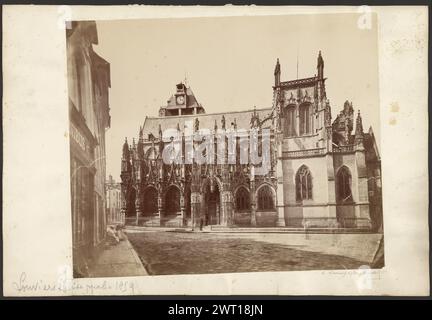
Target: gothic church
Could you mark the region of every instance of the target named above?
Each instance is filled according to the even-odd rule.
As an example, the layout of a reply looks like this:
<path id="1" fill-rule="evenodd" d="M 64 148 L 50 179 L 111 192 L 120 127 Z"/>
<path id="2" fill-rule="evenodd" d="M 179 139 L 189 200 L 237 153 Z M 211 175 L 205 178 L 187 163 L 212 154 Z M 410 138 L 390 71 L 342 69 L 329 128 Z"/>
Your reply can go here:
<path id="1" fill-rule="evenodd" d="M 360 112 L 356 113 L 351 102 L 347 101 L 334 119 L 326 93 L 324 71 L 324 61 L 320 52 L 317 59 L 317 75 L 309 78 L 286 81 L 281 81 L 281 69 L 278 59 L 274 70 L 273 101 L 270 108 L 246 110 L 241 112 L 207 114 L 190 88 L 183 83 L 178 84 L 175 92 L 164 106 L 160 108 L 158 117 L 146 117 L 137 140 L 133 139 L 131 144 L 126 140 L 123 146 L 121 165 L 122 212 L 128 225 L 153 226 L 194 227 L 200 224 L 232 227 L 344 228 L 382 231 L 381 168 L 380 157 L 372 128 L 365 133 Z M 172 128 L 180 130 L 183 143 L 188 134 L 184 129 L 187 121 L 194 123 L 193 131 L 206 128 L 215 133 L 218 129 L 237 129 L 257 130 L 259 136 L 266 128 L 270 133 L 270 167 L 266 175 L 254 175 L 254 164 L 232 163 L 214 161 L 203 164 L 164 163 L 162 153 L 165 146 L 172 141 L 163 137 L 162 131 Z M 219 144 L 215 135 L 215 148 Z"/>

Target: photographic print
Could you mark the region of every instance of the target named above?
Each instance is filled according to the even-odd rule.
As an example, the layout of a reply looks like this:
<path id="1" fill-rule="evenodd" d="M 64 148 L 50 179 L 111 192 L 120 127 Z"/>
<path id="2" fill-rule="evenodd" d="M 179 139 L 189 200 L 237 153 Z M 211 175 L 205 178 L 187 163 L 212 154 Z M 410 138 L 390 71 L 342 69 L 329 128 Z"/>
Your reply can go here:
<path id="1" fill-rule="evenodd" d="M 428 52 L 427 7 L 415 6 L 177 6 L 36 6 L 3 6 L 3 130 L 4 134 L 3 193 L 3 292 L 6 297 L 59 296 L 272 296 L 346 296 L 429 295 L 428 152 Z M 169 310 L 179 314 L 174 302 Z"/>
<path id="2" fill-rule="evenodd" d="M 371 15 L 369 24 L 361 25 L 357 14 L 319 15 L 321 14 L 267 17 L 244 17 L 93 21 L 72 21 L 66 31 L 69 94 L 72 220 L 74 277 L 161 275 L 375 268 L 384 267 L 384 247 L 380 147 L 377 34 L 375 15 Z"/>

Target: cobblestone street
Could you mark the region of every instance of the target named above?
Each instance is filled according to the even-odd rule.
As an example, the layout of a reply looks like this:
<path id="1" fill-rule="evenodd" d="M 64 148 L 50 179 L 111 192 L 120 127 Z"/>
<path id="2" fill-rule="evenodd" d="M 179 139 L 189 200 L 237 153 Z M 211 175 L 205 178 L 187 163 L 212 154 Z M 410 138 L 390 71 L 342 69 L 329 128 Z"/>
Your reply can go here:
<path id="1" fill-rule="evenodd" d="M 244 272 L 273 271 L 348 269 L 355 269 L 363 265 L 369 265 L 371 261 L 366 261 L 366 255 L 358 254 L 361 260 L 352 257 L 334 254 L 323 253 L 322 247 L 333 247 L 333 252 L 344 252 L 339 239 L 335 242 L 334 235 L 313 235 L 317 237 L 289 234 L 275 234 L 264 236 L 260 234 L 245 235 L 237 234 L 196 233 L 176 232 L 150 231 L 148 232 L 128 232 L 128 237 L 150 275 L 185 274 L 223 273 Z M 360 237 L 372 237 L 376 235 L 343 235 L 348 239 L 345 243 L 364 241 Z M 367 250 L 372 252 L 368 256 L 373 256 L 375 248 L 373 244 Z M 314 248 L 322 252 L 313 252 Z M 344 251 L 350 250 L 349 245 Z M 375 244 L 374 238 L 371 243 Z"/>

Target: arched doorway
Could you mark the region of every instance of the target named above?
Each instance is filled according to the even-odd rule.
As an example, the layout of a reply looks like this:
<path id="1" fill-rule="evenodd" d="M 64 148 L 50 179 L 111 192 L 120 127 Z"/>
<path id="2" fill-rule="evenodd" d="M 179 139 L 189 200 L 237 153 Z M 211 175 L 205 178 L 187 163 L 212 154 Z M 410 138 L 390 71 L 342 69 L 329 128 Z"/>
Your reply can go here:
<path id="1" fill-rule="evenodd" d="M 250 201 L 250 193 L 245 187 L 241 186 L 236 190 L 235 195 L 235 202 L 236 206 L 235 207 L 237 212 L 241 212 L 245 211 L 249 212 L 251 210 Z"/>
<path id="2" fill-rule="evenodd" d="M 204 190 L 204 200 L 202 204 L 202 212 L 203 210 L 202 218 L 204 218 L 204 225 L 217 225 L 221 223 L 221 200 L 219 187 L 216 182 L 210 182 L 205 184 Z"/>
<path id="3" fill-rule="evenodd" d="M 240 186 L 235 190 L 234 195 L 234 211 L 235 209 L 234 218 L 234 224 L 240 226 L 251 226 L 251 206 L 250 197 L 251 199 L 250 191 L 244 186 Z"/>
<path id="4" fill-rule="evenodd" d="M 142 200 L 143 206 L 142 211 L 144 216 L 150 216 L 154 215 L 158 213 L 158 200 L 157 190 L 153 187 L 148 187 L 144 190 L 143 195 L 143 202 Z"/>
<path id="5" fill-rule="evenodd" d="M 266 184 L 264 184 L 257 188 L 256 195 L 257 206 L 256 211 L 256 225 L 264 227 L 273 227 L 277 225 L 278 215 L 276 209 L 276 196 L 274 188 Z"/>
<path id="6" fill-rule="evenodd" d="M 127 203 L 126 214 L 126 218 L 129 218 L 136 217 L 136 211 L 135 207 L 136 193 L 135 188 L 131 187 L 128 192 L 127 195 L 128 200 Z"/>
<path id="7" fill-rule="evenodd" d="M 180 191 L 176 186 L 172 186 L 168 188 L 168 189 L 165 196 L 165 211 L 166 215 L 176 215 L 181 212 L 180 205 Z"/>

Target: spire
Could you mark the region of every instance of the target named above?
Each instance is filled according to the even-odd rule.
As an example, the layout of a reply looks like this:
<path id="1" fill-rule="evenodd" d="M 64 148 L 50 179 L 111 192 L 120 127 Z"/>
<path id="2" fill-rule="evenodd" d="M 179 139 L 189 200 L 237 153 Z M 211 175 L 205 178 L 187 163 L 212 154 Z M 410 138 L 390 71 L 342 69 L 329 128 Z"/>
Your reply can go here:
<path id="1" fill-rule="evenodd" d="M 355 140 L 355 144 L 358 144 L 363 142 L 363 134 L 364 136 L 363 130 L 362 119 L 360 114 L 360 110 L 358 110 L 358 114 L 356 120 Z"/>
<path id="2" fill-rule="evenodd" d="M 317 59 L 317 63 L 318 77 L 319 79 L 323 79 L 324 77 L 323 73 L 324 67 L 324 61 L 321 54 L 321 51 L 319 51 L 319 54 Z"/>
<path id="3" fill-rule="evenodd" d="M 143 127 L 141 126 L 140 125 L 139 136 L 137 148 L 137 154 L 139 159 L 143 159 L 144 157 L 144 144 L 143 131 Z"/>
<path id="4" fill-rule="evenodd" d="M 280 77 L 281 73 L 279 59 L 278 57 L 277 60 L 274 72 L 275 80 L 275 86 L 279 86 L 280 84 Z"/>
<path id="5" fill-rule="evenodd" d="M 358 110 L 358 114 L 356 120 L 356 135 L 359 134 L 363 135 L 363 131 L 362 118 L 360 114 L 360 110 Z"/>
<path id="6" fill-rule="evenodd" d="M 159 153 L 162 154 L 164 146 L 163 137 L 162 131 L 161 124 L 159 124 L 159 130 L 158 128 L 159 134 L 159 138 L 158 136 L 159 140 L 158 144 L 159 146 Z"/>
<path id="7" fill-rule="evenodd" d="M 260 123 L 259 116 L 256 111 L 256 106 L 254 106 L 254 111 L 252 115 L 251 114 L 251 118 L 250 122 L 251 128 L 255 128 L 259 127 Z"/>
<path id="8" fill-rule="evenodd" d="M 142 143 L 143 141 L 143 128 L 144 127 L 140 126 L 139 135 L 139 143 Z"/>
<path id="9" fill-rule="evenodd" d="M 125 137 L 125 141 L 123 145 L 123 159 L 128 159 L 129 157 L 129 147 L 127 139 L 127 137 Z"/>
<path id="10" fill-rule="evenodd" d="M 331 112 L 331 108 L 329 100 L 327 100 L 326 103 L 324 116 L 325 124 L 326 127 L 330 127 L 332 126 L 331 119 L 332 119 Z"/>
<path id="11" fill-rule="evenodd" d="M 121 165 L 122 177 L 122 181 L 123 179 L 123 173 L 125 173 L 129 171 L 130 167 L 130 151 L 127 139 L 126 137 L 123 146 L 123 151 Z"/>

